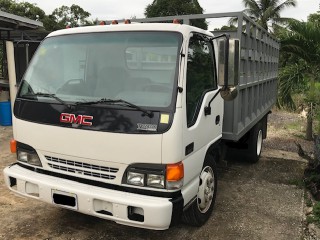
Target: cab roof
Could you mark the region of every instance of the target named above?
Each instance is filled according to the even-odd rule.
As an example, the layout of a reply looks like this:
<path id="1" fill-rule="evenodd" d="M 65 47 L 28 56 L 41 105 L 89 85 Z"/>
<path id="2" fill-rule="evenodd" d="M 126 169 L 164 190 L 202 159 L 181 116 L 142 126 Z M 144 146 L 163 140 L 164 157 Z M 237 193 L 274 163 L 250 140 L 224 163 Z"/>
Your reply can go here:
<path id="1" fill-rule="evenodd" d="M 126 24 L 104 25 L 90 26 L 71 28 L 60 30 L 51 33 L 46 37 L 52 37 L 62 35 L 67 35 L 85 33 L 107 32 L 126 31 L 162 31 L 179 32 L 186 36 L 188 36 L 190 32 L 197 32 L 212 36 L 212 33 L 208 31 L 195 27 L 188 25 L 181 24 L 165 23 L 133 23 L 131 24 Z"/>

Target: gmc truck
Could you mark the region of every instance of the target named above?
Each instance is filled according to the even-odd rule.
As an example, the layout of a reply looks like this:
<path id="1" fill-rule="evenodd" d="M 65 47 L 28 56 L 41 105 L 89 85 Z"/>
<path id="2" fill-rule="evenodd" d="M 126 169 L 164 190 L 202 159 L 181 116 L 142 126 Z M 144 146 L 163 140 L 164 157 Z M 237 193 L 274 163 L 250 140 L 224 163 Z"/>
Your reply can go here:
<path id="1" fill-rule="evenodd" d="M 17 153 L 17 161 L 4 169 L 5 182 L 10 190 L 20 195 L 61 207 L 131 226 L 159 230 L 167 229 L 181 220 L 200 227 L 207 221 L 213 211 L 217 190 L 217 164 L 224 161 L 226 153 L 235 152 L 237 158 L 256 163 L 259 159 L 263 140 L 266 136 L 268 114 L 276 99 L 279 45 L 277 40 L 243 13 L 239 12 L 183 16 L 140 20 L 146 22 L 181 19 L 185 24 L 165 23 L 137 23 L 102 25 L 64 29 L 49 34 L 38 48 L 20 84 L 13 110 L 13 132 L 12 151 Z M 237 30 L 224 32 L 211 32 L 188 25 L 193 18 L 238 17 Z"/>

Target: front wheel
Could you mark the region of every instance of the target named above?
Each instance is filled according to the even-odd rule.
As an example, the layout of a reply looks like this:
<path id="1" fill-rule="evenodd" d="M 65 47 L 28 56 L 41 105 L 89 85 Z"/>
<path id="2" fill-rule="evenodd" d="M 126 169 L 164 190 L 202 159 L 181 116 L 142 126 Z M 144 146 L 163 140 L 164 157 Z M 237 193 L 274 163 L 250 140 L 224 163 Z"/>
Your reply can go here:
<path id="1" fill-rule="evenodd" d="M 199 177 L 199 182 L 198 193 L 196 199 L 190 207 L 184 212 L 183 217 L 184 222 L 196 226 L 202 226 L 209 218 L 213 210 L 214 205 L 216 196 L 217 188 L 217 171 L 215 159 L 212 155 L 208 154 L 205 159 L 203 167 Z"/>

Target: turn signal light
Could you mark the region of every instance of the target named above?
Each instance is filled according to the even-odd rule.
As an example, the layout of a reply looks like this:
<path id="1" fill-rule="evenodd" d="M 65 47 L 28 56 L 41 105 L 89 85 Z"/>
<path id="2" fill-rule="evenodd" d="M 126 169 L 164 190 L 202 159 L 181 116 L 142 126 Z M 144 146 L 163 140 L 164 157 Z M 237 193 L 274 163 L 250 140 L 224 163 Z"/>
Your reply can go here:
<path id="1" fill-rule="evenodd" d="M 169 181 L 178 181 L 182 179 L 183 179 L 184 175 L 184 167 L 182 162 L 178 162 L 180 163 L 172 164 L 168 164 L 166 168 L 166 180 Z"/>
<path id="2" fill-rule="evenodd" d="M 16 140 L 12 139 L 10 142 L 10 147 L 11 153 L 16 153 L 17 149 L 17 144 Z"/>

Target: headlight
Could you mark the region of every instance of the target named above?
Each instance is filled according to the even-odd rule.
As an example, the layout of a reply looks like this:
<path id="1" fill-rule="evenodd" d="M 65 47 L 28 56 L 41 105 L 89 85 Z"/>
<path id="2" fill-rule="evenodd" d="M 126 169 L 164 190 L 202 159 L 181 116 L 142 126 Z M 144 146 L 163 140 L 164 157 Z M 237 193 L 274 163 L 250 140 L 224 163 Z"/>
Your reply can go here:
<path id="1" fill-rule="evenodd" d="M 143 187 L 157 188 L 164 189 L 165 189 L 165 165 L 157 164 L 131 164 L 127 169 L 124 175 L 124 177 L 122 183 L 127 184 Z"/>
<path id="2" fill-rule="evenodd" d="M 132 172 L 128 172 L 127 175 L 127 183 L 133 185 L 140 186 L 144 186 L 144 174 Z"/>
<path id="3" fill-rule="evenodd" d="M 159 164 L 134 164 L 128 167 L 125 174 L 122 182 L 125 184 L 135 185 L 135 186 L 155 188 L 162 189 L 175 190 L 180 189 L 183 185 L 184 170 L 182 161 L 178 163 L 165 165 Z"/>
<path id="4" fill-rule="evenodd" d="M 147 177 L 147 186 L 150 187 L 159 188 L 163 188 L 165 187 L 164 180 L 164 175 L 148 174 Z"/>
<path id="5" fill-rule="evenodd" d="M 156 188 L 165 188 L 165 183 L 164 179 L 165 179 L 164 175 L 156 174 L 150 174 L 140 173 L 128 171 L 127 174 L 127 183 L 131 185 L 142 186 L 144 186 Z"/>
<path id="6" fill-rule="evenodd" d="M 27 163 L 31 165 L 40 166 L 42 166 L 41 162 L 36 152 L 30 152 L 23 149 L 19 149 L 18 147 L 17 156 L 17 160 L 23 162 Z"/>

